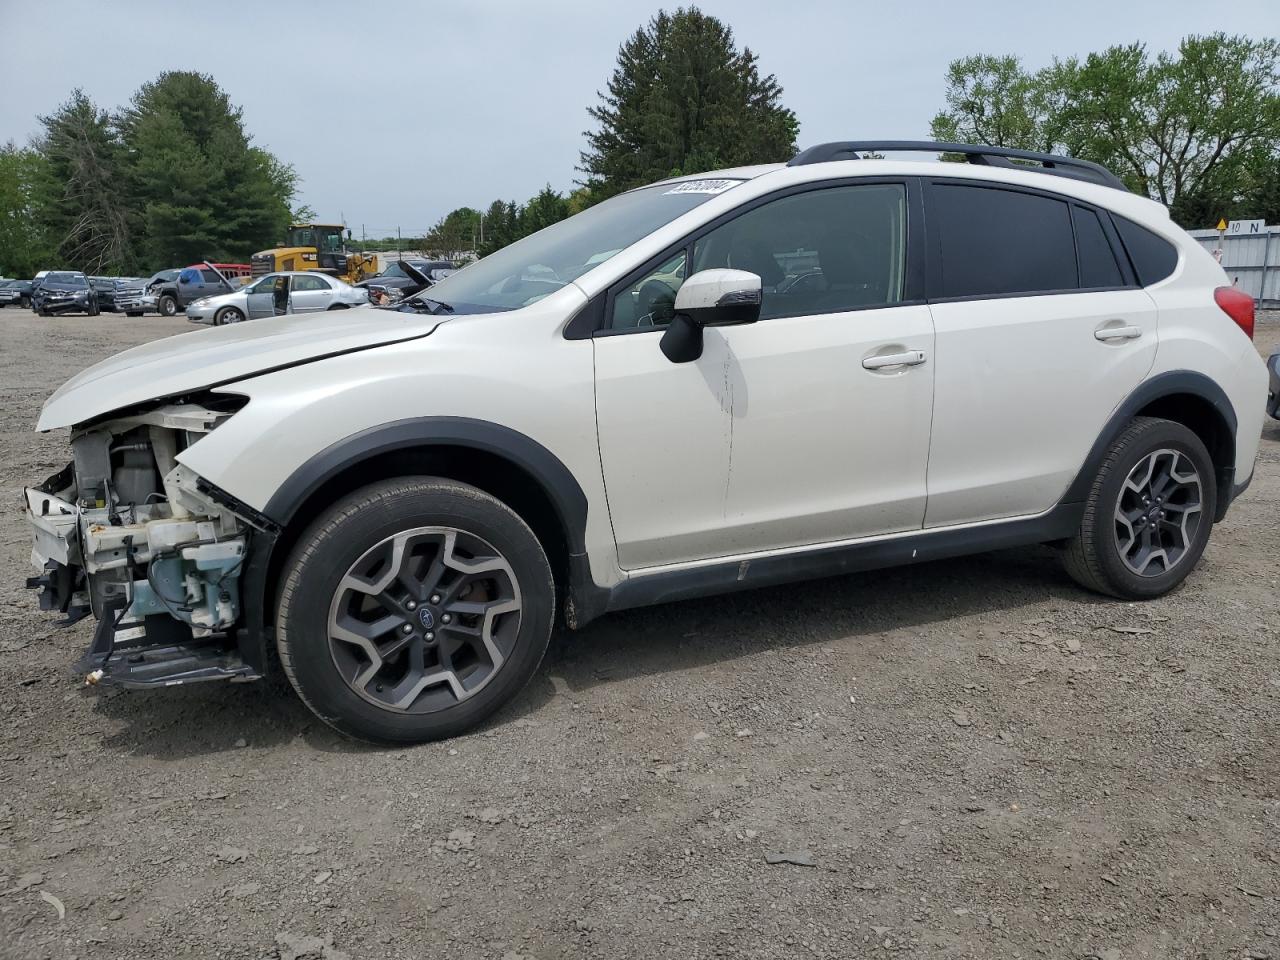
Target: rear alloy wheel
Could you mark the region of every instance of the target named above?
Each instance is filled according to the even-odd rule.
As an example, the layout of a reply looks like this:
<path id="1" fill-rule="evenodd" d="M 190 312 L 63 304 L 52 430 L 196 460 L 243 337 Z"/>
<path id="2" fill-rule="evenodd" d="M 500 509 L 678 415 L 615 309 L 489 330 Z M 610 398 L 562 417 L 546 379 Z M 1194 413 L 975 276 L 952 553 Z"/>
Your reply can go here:
<path id="1" fill-rule="evenodd" d="M 242 311 L 234 307 L 226 307 L 216 313 L 214 319 L 214 325 L 218 325 L 238 323 L 244 321 L 245 317 Z"/>
<path id="2" fill-rule="evenodd" d="M 1196 564 L 1206 546 L 1213 523 L 1217 493 L 1213 462 L 1199 437 L 1182 424 L 1154 418 L 1137 418 L 1113 444 L 1091 489 L 1078 535 L 1067 544 L 1063 560 L 1070 575 L 1088 589 L 1126 599 L 1149 599 L 1165 594 L 1182 582 Z"/>
<path id="3" fill-rule="evenodd" d="M 277 621 L 278 648 L 285 671 L 301 698 L 327 723 L 348 736 L 380 743 L 412 743 L 452 736 L 471 728 L 511 699 L 533 675 L 548 645 L 554 607 L 554 587 L 543 548 L 523 520 L 500 501 L 468 485 L 422 476 L 387 482 L 361 489 L 330 509 L 303 535 L 286 568 Z"/>

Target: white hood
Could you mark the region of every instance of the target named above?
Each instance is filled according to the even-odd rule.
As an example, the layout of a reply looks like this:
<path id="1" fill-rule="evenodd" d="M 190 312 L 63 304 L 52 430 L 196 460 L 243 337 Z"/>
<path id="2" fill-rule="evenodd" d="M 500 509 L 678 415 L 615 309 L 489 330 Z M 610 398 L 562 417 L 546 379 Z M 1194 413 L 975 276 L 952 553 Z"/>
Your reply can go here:
<path id="1" fill-rule="evenodd" d="M 88 368 L 62 385 L 45 403 L 35 429 L 44 431 L 71 426 L 135 405 L 241 379 L 275 369 L 338 354 L 428 336 L 443 320 L 437 316 L 362 307 L 346 310 L 296 315 L 234 324 L 166 338 L 135 347 Z"/>

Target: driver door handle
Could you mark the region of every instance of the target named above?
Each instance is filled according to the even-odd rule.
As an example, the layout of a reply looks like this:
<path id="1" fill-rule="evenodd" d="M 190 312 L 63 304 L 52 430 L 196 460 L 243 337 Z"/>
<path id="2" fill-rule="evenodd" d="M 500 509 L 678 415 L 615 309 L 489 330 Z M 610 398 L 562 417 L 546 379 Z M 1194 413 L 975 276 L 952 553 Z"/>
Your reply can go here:
<path id="1" fill-rule="evenodd" d="M 866 358 L 862 361 L 862 365 L 865 369 L 874 370 L 898 366 L 912 366 L 923 364 L 926 360 L 926 352 L 919 350 L 914 350 L 903 353 L 880 355 L 874 355 Z"/>
<path id="2" fill-rule="evenodd" d="M 1106 326 L 1098 328 L 1094 332 L 1095 338 L 1100 341 L 1127 339 L 1136 339 L 1141 337 L 1143 332 L 1141 327 L 1133 325 L 1126 325 L 1122 326 Z"/>

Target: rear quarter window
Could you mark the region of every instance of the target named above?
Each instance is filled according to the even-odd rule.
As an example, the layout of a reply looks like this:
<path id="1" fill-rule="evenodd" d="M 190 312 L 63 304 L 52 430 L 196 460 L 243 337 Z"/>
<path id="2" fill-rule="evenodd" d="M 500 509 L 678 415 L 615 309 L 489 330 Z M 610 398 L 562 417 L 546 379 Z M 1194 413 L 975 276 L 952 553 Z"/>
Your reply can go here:
<path id="1" fill-rule="evenodd" d="M 1177 265 L 1178 253 L 1175 246 L 1153 232 L 1126 218 L 1113 214 L 1112 219 L 1123 243 L 1140 284 L 1145 287 L 1160 282 L 1172 274 Z"/>
<path id="2" fill-rule="evenodd" d="M 941 267 L 938 288 L 930 293 L 935 298 L 1002 296 L 1078 289 L 1077 259 L 1069 205 L 1063 200 L 997 188 L 935 183 L 927 216 L 931 231 L 937 231 Z"/>

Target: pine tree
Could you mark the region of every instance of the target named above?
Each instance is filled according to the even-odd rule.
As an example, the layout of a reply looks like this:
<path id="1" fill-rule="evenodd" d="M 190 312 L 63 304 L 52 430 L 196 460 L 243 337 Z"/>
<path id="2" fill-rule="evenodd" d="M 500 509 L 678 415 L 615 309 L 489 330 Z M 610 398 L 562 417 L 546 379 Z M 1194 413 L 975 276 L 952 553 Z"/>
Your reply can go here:
<path id="1" fill-rule="evenodd" d="M 120 179 L 121 153 L 108 114 L 100 109 L 78 88 L 52 115 L 39 117 L 45 132 L 36 140 L 36 148 L 45 161 L 38 167 L 32 201 L 43 232 L 51 241 L 53 261 L 58 264 L 96 274 L 130 269 L 134 260 L 129 233 L 127 202 Z"/>
<path id="2" fill-rule="evenodd" d="M 596 199 L 665 177 L 721 167 L 786 160 L 795 154 L 798 123 L 793 112 L 780 104 L 782 89 L 773 75 L 761 76 L 757 56 L 748 48 L 737 50 L 730 27 L 692 7 L 660 12 L 620 47 L 617 65 L 599 104 L 587 111 L 600 127 L 586 133 L 588 149 L 581 154 L 581 167 Z"/>
<path id="3" fill-rule="evenodd" d="M 210 76 L 189 72 L 167 72 L 143 86 L 120 116 L 119 124 L 125 149 L 125 168 L 135 216 L 134 227 L 148 261 L 172 265 L 205 259 L 246 260 L 256 250 L 269 246 L 284 235 L 297 176 L 265 150 L 252 146 L 242 124 L 242 114 Z"/>

